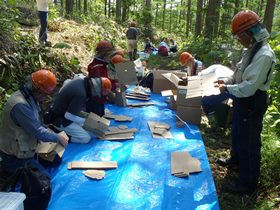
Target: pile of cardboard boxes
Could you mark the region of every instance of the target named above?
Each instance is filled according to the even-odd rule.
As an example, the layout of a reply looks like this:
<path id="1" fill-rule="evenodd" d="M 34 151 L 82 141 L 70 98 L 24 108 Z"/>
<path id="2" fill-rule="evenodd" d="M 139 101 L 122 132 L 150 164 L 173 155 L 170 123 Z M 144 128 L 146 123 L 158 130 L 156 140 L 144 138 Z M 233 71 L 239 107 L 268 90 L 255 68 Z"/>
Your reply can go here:
<path id="1" fill-rule="evenodd" d="M 201 100 L 203 96 L 215 94 L 219 94 L 219 89 L 214 87 L 214 82 L 216 78 L 215 74 L 209 74 L 201 76 L 192 76 L 187 77 L 186 73 L 180 72 L 172 72 L 168 71 L 156 70 L 154 73 L 154 80 L 153 93 L 160 93 L 164 96 L 170 96 L 170 106 L 172 109 L 176 109 L 176 113 L 179 118 L 188 123 L 199 125 L 201 120 L 202 113 L 201 104 Z M 187 82 L 183 81 L 187 78 Z"/>

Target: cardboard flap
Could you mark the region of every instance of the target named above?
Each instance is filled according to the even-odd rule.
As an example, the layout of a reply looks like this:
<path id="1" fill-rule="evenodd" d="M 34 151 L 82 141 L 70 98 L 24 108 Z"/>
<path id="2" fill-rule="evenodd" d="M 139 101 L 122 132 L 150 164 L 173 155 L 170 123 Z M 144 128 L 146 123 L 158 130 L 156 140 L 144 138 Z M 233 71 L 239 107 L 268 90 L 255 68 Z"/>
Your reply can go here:
<path id="1" fill-rule="evenodd" d="M 127 85 L 137 84 L 138 82 L 135 69 L 135 65 L 134 62 L 125 62 L 123 63 L 117 63 L 115 64 L 115 68 L 117 76 L 119 82 L 124 84 Z"/>
<path id="2" fill-rule="evenodd" d="M 44 142 L 40 141 L 37 146 L 36 151 L 36 153 L 51 153 L 49 152 L 54 151 L 57 145 L 57 143 L 53 142 Z"/>
<path id="3" fill-rule="evenodd" d="M 83 128 L 89 131 L 93 131 L 98 130 L 103 131 L 107 130 L 110 124 L 110 121 L 103 117 L 101 117 L 91 112 L 87 118 L 86 119 L 84 123 Z"/>
<path id="4" fill-rule="evenodd" d="M 163 90 L 162 92 L 161 90 L 161 95 L 165 97 L 166 96 L 170 96 L 174 95 L 173 91 L 171 90 Z"/>
<path id="5" fill-rule="evenodd" d="M 180 79 L 179 77 L 172 73 L 164 73 L 166 74 L 162 74 L 162 75 L 176 86 L 178 86 Z"/>

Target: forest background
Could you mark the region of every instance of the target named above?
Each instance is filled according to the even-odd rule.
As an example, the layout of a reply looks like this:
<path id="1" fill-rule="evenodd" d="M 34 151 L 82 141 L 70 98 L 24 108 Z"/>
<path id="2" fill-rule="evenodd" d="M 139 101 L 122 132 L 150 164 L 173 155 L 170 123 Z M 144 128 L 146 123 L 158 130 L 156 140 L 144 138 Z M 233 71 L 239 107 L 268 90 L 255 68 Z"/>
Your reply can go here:
<path id="1" fill-rule="evenodd" d="M 258 191 L 252 195 L 238 196 L 227 193 L 222 190 L 223 178 L 232 172 L 218 166 L 215 161 L 218 157 L 229 155 L 230 141 L 230 128 L 213 129 L 204 123 L 200 126 L 214 179 L 221 209 L 280 209 L 280 143 L 279 139 L 280 129 L 280 96 L 279 92 L 280 74 L 279 56 L 280 52 L 280 2 L 275 0 L 152 0 L 137 1 L 133 0 L 55 0 L 54 4 L 50 6 L 49 23 L 49 40 L 53 43 L 49 45 L 39 45 L 38 40 L 38 20 L 35 0 L 3 0 L 0 5 L 0 113 L 5 102 L 11 93 L 16 90 L 27 75 L 40 68 L 48 68 L 56 73 L 60 84 L 75 73 L 85 72 L 87 66 L 92 59 L 96 43 L 104 39 L 112 41 L 116 48 L 126 49 L 126 40 L 125 33 L 131 20 L 137 21 L 137 27 L 141 33 L 138 43 L 138 50 L 143 50 L 145 37 L 150 37 L 153 43 L 158 44 L 163 37 L 175 39 L 179 45 L 179 53 L 176 57 L 163 59 L 156 56 L 150 56 L 146 68 L 177 69 L 182 69 L 179 63 L 178 55 L 183 51 L 191 52 L 195 57 L 203 61 L 206 67 L 218 63 L 228 66 L 233 69 L 241 54 L 242 46 L 231 36 L 231 18 L 242 9 L 249 9 L 255 11 L 261 18 L 271 35 L 269 42 L 276 54 L 277 60 L 273 81 L 269 92 L 273 100 L 265 116 L 262 135 L 263 145 L 262 149 L 261 178 L 260 187 Z"/>

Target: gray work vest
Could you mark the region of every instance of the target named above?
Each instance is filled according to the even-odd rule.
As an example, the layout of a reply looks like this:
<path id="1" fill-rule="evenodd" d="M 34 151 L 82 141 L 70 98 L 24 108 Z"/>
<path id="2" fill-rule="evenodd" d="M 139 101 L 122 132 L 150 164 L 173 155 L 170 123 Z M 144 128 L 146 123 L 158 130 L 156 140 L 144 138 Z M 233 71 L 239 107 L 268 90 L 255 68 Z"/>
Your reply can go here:
<path id="1" fill-rule="evenodd" d="M 11 117 L 11 111 L 16 104 L 21 103 L 26 104 L 30 106 L 20 91 L 16 91 L 8 100 L 5 105 L 3 112 L 2 124 L 0 128 L 0 150 L 6 154 L 16 156 L 17 158 L 24 159 L 31 158 L 34 156 L 36 147 L 37 145 L 37 141 L 35 137 L 30 135 L 19 126 L 15 124 Z"/>

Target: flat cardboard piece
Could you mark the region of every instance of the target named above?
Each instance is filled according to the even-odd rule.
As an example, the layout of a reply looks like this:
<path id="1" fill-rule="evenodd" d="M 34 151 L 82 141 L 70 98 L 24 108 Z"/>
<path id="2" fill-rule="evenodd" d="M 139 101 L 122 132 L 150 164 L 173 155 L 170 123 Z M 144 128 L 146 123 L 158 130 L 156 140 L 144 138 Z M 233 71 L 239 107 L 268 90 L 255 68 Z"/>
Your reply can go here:
<path id="1" fill-rule="evenodd" d="M 168 124 L 164 123 L 156 122 L 152 121 L 148 121 L 148 125 L 154 139 L 155 138 L 163 138 L 172 139 L 173 137 L 170 131 L 168 130 L 170 129 L 166 129 L 166 132 L 157 132 L 158 129 L 156 128 L 164 128 L 165 125 L 167 127 L 165 128 L 171 127 Z"/>
<path id="2" fill-rule="evenodd" d="M 201 165 L 200 161 L 196 158 L 193 158 L 188 152 L 184 151 L 177 151 L 171 153 L 171 174 L 176 175 L 174 176 L 182 177 L 187 176 L 191 173 L 200 172 L 202 171 L 200 165 Z"/>
<path id="3" fill-rule="evenodd" d="M 96 130 L 103 131 L 107 130 L 110 124 L 110 121 L 103 117 L 101 117 L 91 112 L 88 117 L 87 117 L 83 126 L 84 129 L 90 131 L 95 132 Z"/>
<path id="4" fill-rule="evenodd" d="M 105 113 L 104 118 L 113 119 L 116 121 L 132 121 L 133 119 L 132 117 L 124 115 L 116 115 L 110 114 L 106 114 Z"/>
<path id="5" fill-rule="evenodd" d="M 118 167 L 116 161 L 93 161 L 89 162 L 83 161 L 73 161 L 68 163 L 68 170 L 75 169 L 113 169 Z"/>
<path id="6" fill-rule="evenodd" d="M 125 140 L 134 139 L 134 133 L 120 133 L 122 134 L 117 134 L 107 135 L 100 140 L 111 140 L 109 141 L 116 140 Z"/>
<path id="7" fill-rule="evenodd" d="M 130 103 L 127 105 L 133 107 L 148 106 L 153 105 L 156 103 L 152 102 L 140 102 L 136 103 Z"/>
<path id="8" fill-rule="evenodd" d="M 97 179 L 99 180 L 104 178 L 105 176 L 105 171 L 103 170 L 87 170 L 83 172 L 84 175 L 92 179 Z"/>
<path id="9" fill-rule="evenodd" d="M 194 125 L 199 125 L 201 121 L 201 117 L 202 113 L 201 107 L 195 107 L 181 106 L 177 106 L 177 114 L 181 119 L 187 123 L 196 124 Z"/>
<path id="10" fill-rule="evenodd" d="M 115 63 L 115 68 L 117 76 L 119 82 L 124 84 L 127 85 L 137 84 L 138 82 L 135 69 L 135 65 L 134 62 L 130 61 L 132 62 Z"/>

